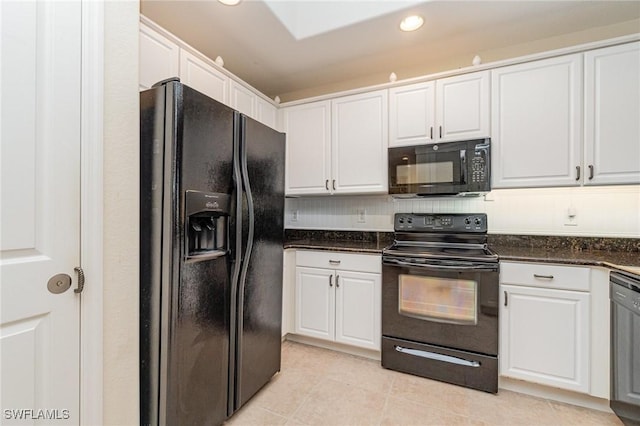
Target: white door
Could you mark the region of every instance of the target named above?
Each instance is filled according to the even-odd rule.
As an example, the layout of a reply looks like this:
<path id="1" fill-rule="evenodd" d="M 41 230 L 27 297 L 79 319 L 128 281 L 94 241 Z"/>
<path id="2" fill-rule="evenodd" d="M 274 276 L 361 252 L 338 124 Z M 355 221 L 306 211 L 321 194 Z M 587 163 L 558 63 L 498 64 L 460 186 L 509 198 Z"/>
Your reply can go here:
<path id="1" fill-rule="evenodd" d="M 3 425 L 40 419 L 39 424 L 79 424 L 79 326 L 80 296 L 73 291 L 77 282 L 73 269 L 80 264 L 79 230 L 80 218 L 80 105 L 81 2 L 6 2 L 0 3 L 1 56 L 0 153 L 1 218 L 0 251 L 0 333 L 1 383 L 0 406 Z M 73 287 L 59 294 L 53 294 L 47 290 L 47 281 L 56 274 L 66 274 L 73 278 Z"/>
<path id="2" fill-rule="evenodd" d="M 582 54 L 576 54 L 515 65 L 492 70 L 491 94 L 492 110 L 491 114 L 492 156 L 492 183 L 494 188 L 553 186 L 578 186 L 584 171 L 577 169 L 581 163 L 582 131 Z"/>
<path id="3" fill-rule="evenodd" d="M 585 166 L 584 183 L 589 184 L 613 184 L 640 183 L 640 42 L 595 50 L 585 53 Z"/>
<path id="4" fill-rule="evenodd" d="M 583 292 L 520 286 L 501 285 L 500 336 L 500 371 L 502 375 L 579 392 L 588 393 L 590 389 L 589 371 L 590 367 L 590 296 L 588 292 Z"/>
<path id="5" fill-rule="evenodd" d="M 380 274 L 343 271 L 336 271 L 336 341 L 339 342 L 375 350 L 380 350 L 381 329 L 381 278 Z"/>
<path id="6" fill-rule="evenodd" d="M 302 267 L 297 267 L 296 272 L 295 303 L 295 333 L 327 340 L 334 340 L 335 314 L 335 299 L 334 282 L 335 278 L 333 270 Z"/>
<path id="7" fill-rule="evenodd" d="M 346 194 L 369 193 L 387 193 L 388 189 L 387 171 L 388 167 L 388 90 L 380 90 L 371 92 L 338 98 L 331 101 L 332 105 L 332 178 L 331 187 L 334 193 Z"/>
<path id="8" fill-rule="evenodd" d="M 440 140 L 460 140 L 486 137 L 490 134 L 489 117 L 490 106 L 489 97 L 489 81 L 490 77 L 489 70 L 437 80 L 436 84 L 436 121 L 438 129 L 436 138 Z"/>
<path id="9" fill-rule="evenodd" d="M 283 125 L 287 140 L 286 147 L 286 178 L 285 191 L 286 195 L 330 194 L 331 158 L 331 114 L 330 101 L 321 101 L 289 107 L 283 109 Z"/>
<path id="10" fill-rule="evenodd" d="M 231 79 L 230 88 L 230 106 L 249 117 L 254 118 L 256 117 L 255 110 L 256 112 L 256 100 L 257 96 L 247 88 L 240 84 L 232 80 Z"/>
<path id="11" fill-rule="evenodd" d="M 139 44 L 139 90 L 145 90 L 150 88 L 156 83 L 162 80 L 173 77 L 178 77 L 179 73 L 179 66 L 180 50 L 179 46 L 149 27 L 144 24 L 140 24 Z"/>
<path id="12" fill-rule="evenodd" d="M 435 106 L 435 81 L 416 84 L 389 89 L 389 147 L 416 145 L 434 142 Z"/>
<path id="13" fill-rule="evenodd" d="M 228 105 L 229 79 L 226 75 L 199 58 L 183 49 L 180 52 L 180 76 L 181 82 L 194 89 L 220 102 Z M 141 62 L 141 69 L 143 65 Z"/>

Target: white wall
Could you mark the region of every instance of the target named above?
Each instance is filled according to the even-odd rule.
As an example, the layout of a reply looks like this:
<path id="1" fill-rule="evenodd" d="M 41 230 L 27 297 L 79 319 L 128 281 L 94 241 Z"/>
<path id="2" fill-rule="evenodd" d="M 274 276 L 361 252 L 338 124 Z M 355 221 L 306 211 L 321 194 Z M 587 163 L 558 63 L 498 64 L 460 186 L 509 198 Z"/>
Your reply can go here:
<path id="1" fill-rule="evenodd" d="M 286 228 L 345 230 L 393 231 L 393 214 L 397 212 L 448 213 L 488 213 L 489 233 L 500 234 L 556 235 L 568 235 L 640 238 L 640 185 L 612 186 L 565 188 L 549 188 L 494 190 L 485 197 L 465 198 L 452 197 L 400 200 L 385 196 L 349 196 L 290 198 L 286 200 L 285 223 Z M 358 222 L 359 210 L 366 210 L 365 223 Z M 571 207 L 576 213 L 571 225 L 567 213 Z M 295 211 L 299 220 L 293 221 Z"/>
<path id="2" fill-rule="evenodd" d="M 103 303 L 104 325 L 104 392 L 103 408 L 105 425 L 139 425 L 138 318 L 139 258 L 138 254 L 139 156 L 138 36 L 139 8 L 138 1 L 105 2 L 104 115 L 104 295 Z"/>

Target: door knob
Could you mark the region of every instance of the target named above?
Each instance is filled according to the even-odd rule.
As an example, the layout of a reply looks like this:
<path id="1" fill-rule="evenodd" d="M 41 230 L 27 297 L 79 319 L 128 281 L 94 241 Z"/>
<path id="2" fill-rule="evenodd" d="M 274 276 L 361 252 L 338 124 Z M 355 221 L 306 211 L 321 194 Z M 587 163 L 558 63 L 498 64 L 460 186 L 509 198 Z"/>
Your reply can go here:
<path id="1" fill-rule="evenodd" d="M 68 290 L 71 286 L 72 278 L 67 274 L 58 274 L 53 276 L 48 280 L 47 287 L 50 292 L 54 294 L 58 294 L 63 293 Z"/>

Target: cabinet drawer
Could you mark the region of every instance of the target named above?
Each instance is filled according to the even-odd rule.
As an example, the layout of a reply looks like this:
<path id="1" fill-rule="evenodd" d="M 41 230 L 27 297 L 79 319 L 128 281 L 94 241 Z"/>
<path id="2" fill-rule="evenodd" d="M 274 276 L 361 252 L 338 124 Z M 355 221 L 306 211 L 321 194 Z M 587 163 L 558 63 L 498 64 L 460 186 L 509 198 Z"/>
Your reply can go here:
<path id="1" fill-rule="evenodd" d="M 548 264 L 530 263 L 520 263 L 500 262 L 500 282 L 504 284 L 530 286 L 534 287 L 564 289 L 569 290 L 586 291 L 590 291 L 590 268 Z"/>
<path id="2" fill-rule="evenodd" d="M 326 251 L 320 251 L 298 250 L 296 254 L 296 265 L 299 266 L 357 271 L 376 273 L 381 273 L 381 256 L 377 255 L 356 254 Z"/>

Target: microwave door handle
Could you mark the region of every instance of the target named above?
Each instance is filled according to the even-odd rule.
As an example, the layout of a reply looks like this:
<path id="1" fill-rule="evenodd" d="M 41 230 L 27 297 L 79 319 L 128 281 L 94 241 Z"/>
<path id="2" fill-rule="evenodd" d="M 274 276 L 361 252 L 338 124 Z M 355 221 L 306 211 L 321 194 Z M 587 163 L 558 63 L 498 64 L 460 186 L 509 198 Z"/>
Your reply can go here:
<path id="1" fill-rule="evenodd" d="M 464 150 L 460 150 L 461 174 L 462 174 L 461 179 L 461 183 L 465 185 L 468 181 L 467 177 L 468 175 L 467 167 L 466 154 L 466 150 L 462 149 Z"/>
<path id="2" fill-rule="evenodd" d="M 472 270 L 496 270 L 498 266 L 480 265 L 442 265 L 422 264 L 418 264 L 410 262 L 407 262 L 395 259 L 384 259 L 382 263 L 389 265 L 393 265 L 411 267 L 415 267 L 430 270 L 448 270 L 446 271 L 455 270 L 461 271 Z"/>

